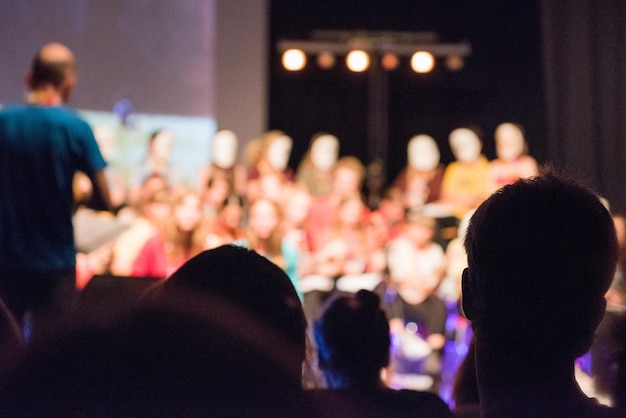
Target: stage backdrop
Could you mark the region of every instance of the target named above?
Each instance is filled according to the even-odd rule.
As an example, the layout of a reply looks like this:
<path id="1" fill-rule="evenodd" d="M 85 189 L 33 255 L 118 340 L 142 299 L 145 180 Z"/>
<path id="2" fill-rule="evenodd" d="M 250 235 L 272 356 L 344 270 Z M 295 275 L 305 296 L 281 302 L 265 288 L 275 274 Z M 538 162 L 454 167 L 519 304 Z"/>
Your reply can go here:
<path id="1" fill-rule="evenodd" d="M 623 184 L 626 177 L 626 59 L 624 44 L 626 37 L 626 3 L 622 0 L 607 0 L 596 2 L 581 0 L 556 1 L 542 0 L 542 25 L 549 154 L 550 159 L 583 177 L 608 199 L 614 210 L 624 211 L 626 207 L 626 189 Z"/>
<path id="2" fill-rule="evenodd" d="M 22 101 L 25 93 L 24 76 L 37 49 L 46 42 L 57 41 L 66 44 L 75 52 L 79 68 L 79 85 L 69 105 L 81 110 L 92 126 L 105 125 L 118 133 L 123 161 L 114 161 L 119 165 L 134 165 L 143 158 L 148 137 L 154 129 L 168 129 L 174 133 L 172 160 L 192 183 L 200 166 L 210 161 L 210 140 L 218 126 L 235 131 L 243 142 L 260 134 L 265 128 L 265 35 L 266 15 L 265 0 L 132 0 L 49 0 L 0 0 L 0 106 Z M 127 112 L 131 113 L 124 125 L 121 115 Z"/>

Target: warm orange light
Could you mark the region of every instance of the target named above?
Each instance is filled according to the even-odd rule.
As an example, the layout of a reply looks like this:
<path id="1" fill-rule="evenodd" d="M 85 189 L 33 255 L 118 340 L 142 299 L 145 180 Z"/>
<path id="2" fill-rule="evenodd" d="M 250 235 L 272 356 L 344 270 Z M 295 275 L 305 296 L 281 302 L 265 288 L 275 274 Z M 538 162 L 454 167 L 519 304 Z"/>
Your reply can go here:
<path id="1" fill-rule="evenodd" d="M 292 71 L 298 71 L 303 69 L 306 64 L 306 56 L 303 51 L 296 49 L 289 49 L 284 52 L 282 56 L 282 63 L 285 69 Z"/>
<path id="2" fill-rule="evenodd" d="M 324 69 L 328 69 L 332 68 L 335 64 L 335 57 L 332 53 L 324 51 L 325 52 L 320 52 L 317 57 L 317 63 L 320 68 Z"/>
<path id="3" fill-rule="evenodd" d="M 393 54 L 387 53 L 389 54 L 386 54 L 382 57 L 381 64 L 383 68 L 384 69 L 388 71 L 394 70 L 398 67 L 399 63 L 399 61 L 398 57 L 394 54 Z"/>
<path id="4" fill-rule="evenodd" d="M 411 66 L 414 71 L 418 73 L 426 73 L 430 72 L 434 68 L 435 62 L 434 56 L 431 53 L 423 51 L 418 51 L 412 55 L 411 60 Z"/>
<path id="5" fill-rule="evenodd" d="M 369 55 L 365 51 L 359 50 L 353 50 L 347 55 L 346 60 L 347 67 L 354 72 L 361 72 L 365 71 L 369 67 L 370 61 Z"/>
<path id="6" fill-rule="evenodd" d="M 456 72 L 461 70 L 464 66 L 464 58 L 458 55 L 449 55 L 446 59 L 446 66 L 448 70 Z"/>

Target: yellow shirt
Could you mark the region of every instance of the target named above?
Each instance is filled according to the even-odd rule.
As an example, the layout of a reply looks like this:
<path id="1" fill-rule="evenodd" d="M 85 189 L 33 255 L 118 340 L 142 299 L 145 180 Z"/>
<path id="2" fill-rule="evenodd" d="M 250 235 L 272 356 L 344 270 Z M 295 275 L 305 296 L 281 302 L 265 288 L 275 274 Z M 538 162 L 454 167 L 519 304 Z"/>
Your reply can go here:
<path id="1" fill-rule="evenodd" d="M 462 217 L 466 212 L 478 206 L 488 195 L 487 189 L 488 179 L 488 161 L 482 154 L 476 161 L 469 163 L 465 163 L 457 161 L 450 163 L 446 168 L 442 183 L 442 200 L 452 206 L 453 214 L 458 218 Z"/>

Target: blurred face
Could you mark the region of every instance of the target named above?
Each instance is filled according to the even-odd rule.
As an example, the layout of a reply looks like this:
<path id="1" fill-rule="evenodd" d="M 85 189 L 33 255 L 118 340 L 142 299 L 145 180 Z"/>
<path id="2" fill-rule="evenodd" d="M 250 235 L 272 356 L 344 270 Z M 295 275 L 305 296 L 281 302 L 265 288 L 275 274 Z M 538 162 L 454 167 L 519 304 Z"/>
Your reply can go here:
<path id="1" fill-rule="evenodd" d="M 169 158 L 172 142 L 172 134 L 167 131 L 160 131 L 157 135 L 153 140 L 152 145 L 152 152 L 154 156 L 164 161 L 168 160 Z"/>
<path id="2" fill-rule="evenodd" d="M 230 187 L 228 183 L 225 179 L 215 178 L 206 193 L 205 198 L 206 203 L 213 206 L 221 205 L 230 193 Z"/>
<path id="3" fill-rule="evenodd" d="M 410 208 L 423 205 L 428 197 L 429 191 L 428 185 L 421 179 L 416 178 L 409 181 L 406 192 L 406 201 L 405 203 L 408 208 Z"/>
<path id="4" fill-rule="evenodd" d="M 231 131 L 223 130 L 217 132 L 213 140 L 213 154 L 212 159 L 214 164 L 225 169 L 230 168 L 235 164 L 237 149 L 237 136 Z"/>
<path id="5" fill-rule="evenodd" d="M 406 230 L 407 236 L 411 241 L 417 248 L 423 248 L 429 244 L 432 240 L 434 233 L 433 228 L 429 226 L 425 225 L 417 224 L 410 224 Z"/>
<path id="6" fill-rule="evenodd" d="M 240 205 L 231 203 L 223 207 L 220 213 L 220 218 L 226 227 L 230 229 L 235 229 L 241 226 L 241 221 L 243 214 L 243 209 Z"/>
<path id="7" fill-rule="evenodd" d="M 141 202 L 147 201 L 152 194 L 160 190 L 164 190 L 168 187 L 166 182 L 164 178 L 159 176 L 154 176 L 147 179 L 141 187 L 140 192 L 140 198 Z"/>
<path id="8" fill-rule="evenodd" d="M 359 192 L 360 186 L 360 179 L 358 173 L 350 169 L 345 167 L 341 167 L 335 171 L 333 186 L 334 191 L 341 195 L 346 195 Z"/>
<path id="9" fill-rule="evenodd" d="M 361 201 L 357 199 L 350 199 L 344 203 L 341 207 L 339 211 L 339 218 L 342 224 L 355 225 L 360 223 L 363 211 L 363 205 Z"/>
<path id="10" fill-rule="evenodd" d="M 421 171 L 429 171 L 433 170 L 438 166 L 440 159 L 440 155 L 438 147 L 433 138 L 425 135 L 420 135 L 413 138 L 409 143 L 407 153 L 408 151 L 408 163 L 414 168 Z"/>
<path id="11" fill-rule="evenodd" d="M 267 174 L 262 176 L 260 180 L 261 186 L 261 191 L 263 197 L 273 201 L 277 201 L 281 198 L 283 191 L 283 183 L 279 176 L 271 174 Z"/>
<path id="12" fill-rule="evenodd" d="M 455 157 L 459 162 L 466 163 L 470 163 L 475 161 L 479 158 L 482 148 L 481 142 L 477 135 L 472 130 L 465 128 L 453 130 L 449 138 L 451 148 Z"/>
<path id="13" fill-rule="evenodd" d="M 499 158 L 506 161 L 512 161 L 518 158 L 524 151 L 525 142 L 522 133 L 518 127 L 512 124 L 503 124 L 498 127 L 495 134 L 496 146 L 496 151 Z"/>
<path id="14" fill-rule="evenodd" d="M 394 223 L 398 222 L 402 220 L 404 216 L 404 202 L 399 200 L 383 200 L 381 203 L 380 209 L 385 215 L 386 219 Z"/>
<path id="15" fill-rule="evenodd" d="M 174 216 L 179 230 L 187 232 L 187 231 L 191 231 L 199 225 L 202 215 L 200 201 L 199 197 L 194 194 L 190 194 L 183 197 L 183 199 L 174 207 Z"/>
<path id="16" fill-rule="evenodd" d="M 311 149 L 311 160 L 313 164 L 318 170 L 325 171 L 331 170 L 337 160 L 339 148 L 338 140 L 335 136 L 329 135 L 324 135 L 317 138 L 313 143 Z"/>
<path id="17" fill-rule="evenodd" d="M 281 171 L 285 170 L 287 166 L 289 159 L 291 151 L 292 146 L 292 142 L 290 138 L 286 136 L 281 136 L 273 141 L 270 145 L 268 151 L 267 156 L 269 164 L 276 170 Z"/>
<path id="18" fill-rule="evenodd" d="M 304 223 L 307 218 L 308 214 L 311 204 L 311 200 L 310 196 L 306 193 L 302 192 L 303 193 L 297 193 L 292 196 L 287 205 L 285 215 L 288 219 L 292 225 L 300 225 Z"/>
<path id="19" fill-rule="evenodd" d="M 169 219 L 170 215 L 170 203 L 163 201 L 155 201 L 151 202 L 144 206 L 144 216 L 151 221 L 157 224 L 161 225 Z"/>
<path id="20" fill-rule="evenodd" d="M 253 234 L 257 236 L 260 239 L 269 239 L 279 224 L 278 214 L 274 205 L 269 200 L 259 200 L 250 207 L 249 214 L 249 226 Z"/>

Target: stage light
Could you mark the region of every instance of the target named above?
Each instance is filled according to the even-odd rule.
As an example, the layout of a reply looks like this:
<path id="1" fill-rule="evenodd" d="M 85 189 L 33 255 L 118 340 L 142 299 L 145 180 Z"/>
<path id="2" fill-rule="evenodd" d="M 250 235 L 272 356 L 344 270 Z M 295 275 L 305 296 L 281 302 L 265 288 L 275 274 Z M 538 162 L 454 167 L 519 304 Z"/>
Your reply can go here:
<path id="1" fill-rule="evenodd" d="M 328 69 L 332 68 L 335 64 L 335 57 L 332 53 L 325 51 L 321 52 L 317 55 L 317 63 L 320 68 L 324 69 Z"/>
<path id="2" fill-rule="evenodd" d="M 464 66 L 464 58 L 458 55 L 449 55 L 446 59 L 446 68 L 451 71 L 456 72 L 461 71 Z"/>
<path id="3" fill-rule="evenodd" d="M 381 60 L 381 64 L 382 68 L 388 71 L 394 70 L 398 67 L 399 63 L 399 59 L 398 58 L 395 54 L 387 53 L 388 54 L 384 54 Z"/>
<path id="4" fill-rule="evenodd" d="M 284 52 L 282 56 L 282 63 L 285 69 L 292 71 L 298 71 L 303 69 L 306 64 L 306 56 L 303 51 L 296 49 L 289 49 Z"/>
<path id="5" fill-rule="evenodd" d="M 347 66 L 351 71 L 356 72 L 362 72 L 368 69 L 370 63 L 369 60 L 370 60 L 369 56 L 365 51 L 359 50 L 354 50 L 349 52 L 346 58 L 346 62 Z"/>
<path id="6" fill-rule="evenodd" d="M 434 68 L 435 62 L 434 56 L 431 53 L 423 51 L 418 51 L 412 55 L 411 60 L 411 67 L 415 72 L 420 73 L 426 73 L 430 72 Z"/>

